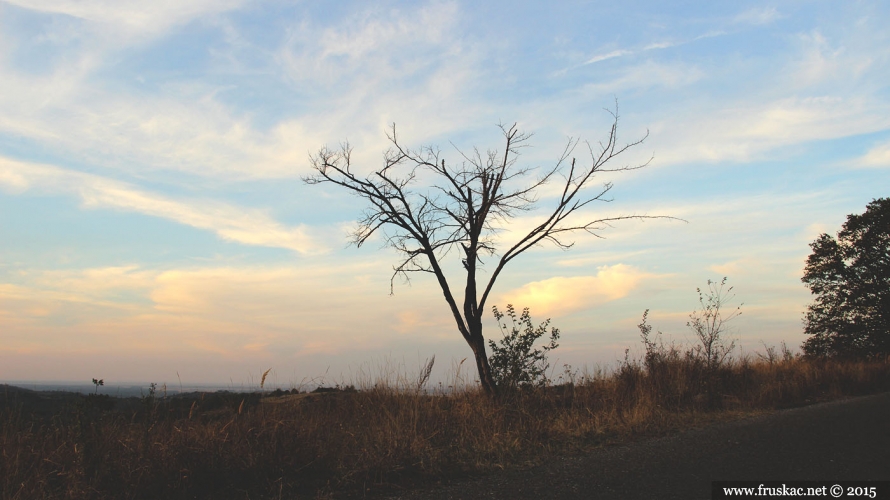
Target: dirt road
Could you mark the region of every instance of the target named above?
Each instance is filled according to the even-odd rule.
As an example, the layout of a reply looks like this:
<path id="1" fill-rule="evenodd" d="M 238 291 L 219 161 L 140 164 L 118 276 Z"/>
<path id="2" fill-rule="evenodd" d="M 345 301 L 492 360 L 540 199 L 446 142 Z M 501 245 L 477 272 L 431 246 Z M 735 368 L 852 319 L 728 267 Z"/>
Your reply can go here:
<path id="1" fill-rule="evenodd" d="M 491 499 L 536 499 L 547 498 L 570 499 L 707 499 L 711 497 L 711 481 L 719 480 L 890 480 L 890 393 L 875 395 L 780 411 L 767 415 L 688 431 L 671 436 L 601 449 L 587 456 L 567 458 L 536 468 L 501 473 L 474 480 L 454 482 L 433 490 L 411 492 L 391 498 L 400 500 Z"/>

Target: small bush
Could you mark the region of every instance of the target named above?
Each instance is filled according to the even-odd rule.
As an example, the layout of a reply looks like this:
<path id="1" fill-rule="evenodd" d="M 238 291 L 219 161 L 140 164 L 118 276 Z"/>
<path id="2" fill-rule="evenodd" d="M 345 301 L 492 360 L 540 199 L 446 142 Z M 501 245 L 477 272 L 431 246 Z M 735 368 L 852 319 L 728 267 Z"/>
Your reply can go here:
<path id="1" fill-rule="evenodd" d="M 488 340 L 492 353 L 489 360 L 495 381 L 499 388 L 512 389 L 524 386 L 542 386 L 548 383 L 546 372 L 549 368 L 547 354 L 558 346 L 559 330 L 551 327 L 550 342 L 534 349 L 535 342 L 546 334 L 550 319 L 535 327 L 532 322 L 528 308 L 524 308 L 521 316 L 517 319 L 516 312 L 512 304 L 508 304 L 506 314 L 513 324 L 508 332 L 506 323 L 502 321 L 506 315 L 493 306 L 492 310 L 503 336 L 499 343 Z"/>

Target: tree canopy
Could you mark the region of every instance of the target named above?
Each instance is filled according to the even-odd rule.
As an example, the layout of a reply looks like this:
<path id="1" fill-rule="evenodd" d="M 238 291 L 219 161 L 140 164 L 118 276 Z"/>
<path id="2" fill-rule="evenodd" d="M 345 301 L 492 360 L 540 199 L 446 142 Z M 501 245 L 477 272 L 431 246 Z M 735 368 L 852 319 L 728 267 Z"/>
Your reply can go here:
<path id="1" fill-rule="evenodd" d="M 842 357 L 864 357 L 890 354 L 890 197 L 872 200 L 862 215 L 850 214 L 836 238 L 824 233 L 810 244 L 813 251 L 807 260 L 802 280 L 816 297 L 804 315 L 805 333 L 810 336 L 802 346 L 807 355 Z"/>

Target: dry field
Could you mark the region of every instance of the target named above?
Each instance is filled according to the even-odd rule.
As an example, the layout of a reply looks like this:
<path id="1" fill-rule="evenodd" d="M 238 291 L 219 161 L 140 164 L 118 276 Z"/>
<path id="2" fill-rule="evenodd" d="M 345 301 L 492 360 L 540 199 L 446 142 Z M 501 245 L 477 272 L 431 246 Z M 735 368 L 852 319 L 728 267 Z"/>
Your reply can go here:
<path id="1" fill-rule="evenodd" d="M 555 456 L 580 453 L 604 445 L 760 412 L 842 397 L 890 390 L 890 359 L 852 362 L 808 360 L 794 357 L 734 360 L 712 370 L 696 359 L 679 356 L 658 356 L 646 361 L 626 361 L 611 373 L 567 373 L 558 385 L 509 393 L 495 400 L 474 389 L 448 391 L 418 387 L 423 380 L 367 383 L 358 387 L 307 394 L 282 393 L 250 394 L 218 393 L 175 398 L 152 397 L 118 401 L 100 396 L 70 396 L 50 401 L 41 395 L 9 387 L 0 387 L 0 498 L 7 499 L 276 498 L 336 498 L 374 496 L 450 478 L 485 474 L 489 471 L 542 463 Z"/>

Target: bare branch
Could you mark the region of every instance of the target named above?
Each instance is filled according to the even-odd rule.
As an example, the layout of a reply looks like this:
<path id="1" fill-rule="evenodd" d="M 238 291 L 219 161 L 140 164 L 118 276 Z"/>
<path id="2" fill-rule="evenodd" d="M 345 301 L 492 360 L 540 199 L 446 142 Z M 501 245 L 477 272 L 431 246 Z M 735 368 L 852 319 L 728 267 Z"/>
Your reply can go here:
<path id="1" fill-rule="evenodd" d="M 313 173 L 303 179 L 308 184 L 332 183 L 365 200 L 368 204 L 352 234 L 352 243 L 360 247 L 377 234 L 382 234 L 384 243 L 401 255 L 390 279 L 390 293 L 394 292 L 394 280 L 399 277 L 410 283 L 410 273 L 431 273 L 436 277 L 461 333 L 473 349 L 484 386 L 487 365 L 480 313 L 498 277 L 508 263 L 534 246 L 548 242 L 564 250 L 575 244 L 567 239 L 574 232 L 601 237 L 600 231 L 619 221 L 633 219 L 641 220 L 672 217 L 640 215 L 597 217 L 576 221 L 574 216 L 596 201 L 609 202 L 607 196 L 613 185 L 607 182 L 595 191 L 588 188 L 598 173 L 635 170 L 647 166 L 651 160 L 639 165 L 611 166 L 615 158 L 643 142 L 649 135 L 619 146 L 617 134 L 618 118 L 617 102 L 608 136 L 596 148 L 585 140 L 589 159 L 583 164 L 572 156 L 581 140 L 570 137 L 553 166 L 541 169 L 517 165 L 520 155 L 532 135 L 520 132 L 517 124 L 499 125 L 504 138 L 504 150 L 463 152 L 455 146 L 461 163 L 449 165 L 435 147 L 407 148 L 401 144 L 394 124 L 386 133 L 391 146 L 384 154 L 382 167 L 366 176 L 359 176 L 352 171 L 352 148 L 346 141 L 337 149 L 322 148 L 310 158 Z M 537 194 L 542 186 L 561 178 L 559 194 L 543 221 L 502 252 L 494 244 L 496 233 L 520 213 L 534 210 L 538 203 Z M 440 263 L 452 250 L 457 252 L 466 274 L 463 307 L 459 307 Z M 496 264 L 481 296 L 477 297 L 476 273 L 486 255 L 496 256 Z M 428 186 L 419 186 L 419 179 L 434 178 Z M 541 175 L 530 182 L 525 180 L 535 171 Z"/>

